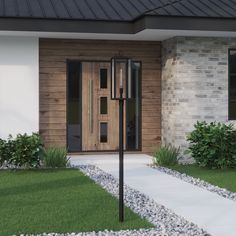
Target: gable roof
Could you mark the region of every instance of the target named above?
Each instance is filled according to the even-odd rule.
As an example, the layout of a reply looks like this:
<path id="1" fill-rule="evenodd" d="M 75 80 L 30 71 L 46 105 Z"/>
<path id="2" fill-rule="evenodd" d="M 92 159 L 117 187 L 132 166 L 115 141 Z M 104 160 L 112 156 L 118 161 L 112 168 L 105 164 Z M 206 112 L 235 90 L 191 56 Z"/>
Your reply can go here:
<path id="1" fill-rule="evenodd" d="M 146 15 L 159 16 L 169 16 L 192 17 L 225 18 L 236 18 L 236 0 L 0 0 L 0 18 L 25 18 L 56 19 L 87 20 L 120 21 L 133 21 Z"/>

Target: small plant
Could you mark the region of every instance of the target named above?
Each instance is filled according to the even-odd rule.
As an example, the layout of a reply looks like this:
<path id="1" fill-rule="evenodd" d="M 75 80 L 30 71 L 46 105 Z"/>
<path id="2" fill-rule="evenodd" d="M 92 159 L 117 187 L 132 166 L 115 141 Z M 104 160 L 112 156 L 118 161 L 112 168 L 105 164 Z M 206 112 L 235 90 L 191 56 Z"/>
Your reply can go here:
<path id="1" fill-rule="evenodd" d="M 67 167 L 69 162 L 69 158 L 67 156 L 67 149 L 65 148 L 48 148 L 47 150 L 46 148 L 44 155 L 43 162 L 46 168 L 47 167 L 54 168 L 58 168 Z"/>
<path id="2" fill-rule="evenodd" d="M 217 168 L 223 168 L 232 167 L 236 166 L 236 130 L 233 126 L 233 124 L 228 124 L 212 122 L 211 123 L 201 122 L 197 122 L 194 127 L 196 128 L 188 135 L 187 139 L 190 143 L 190 146 L 186 153 L 190 153 L 198 165 L 202 167 Z"/>
<path id="3" fill-rule="evenodd" d="M 170 145 L 164 145 L 166 146 L 161 146 L 154 154 L 154 163 L 163 166 L 172 166 L 178 164 L 178 162 L 179 148 L 175 148 L 174 146 Z"/>

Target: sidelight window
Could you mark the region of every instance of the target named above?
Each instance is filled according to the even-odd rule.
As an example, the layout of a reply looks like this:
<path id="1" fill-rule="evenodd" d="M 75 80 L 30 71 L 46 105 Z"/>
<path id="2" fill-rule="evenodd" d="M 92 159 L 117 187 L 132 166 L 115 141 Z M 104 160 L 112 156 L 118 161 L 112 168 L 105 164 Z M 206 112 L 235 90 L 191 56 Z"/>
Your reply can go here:
<path id="1" fill-rule="evenodd" d="M 68 72 L 67 93 L 67 144 L 69 152 L 76 152 L 81 151 L 81 91 L 81 64 L 80 62 L 76 62 L 70 61 L 67 66 Z"/>
<path id="2" fill-rule="evenodd" d="M 141 141 L 141 95 L 140 85 L 141 69 L 141 64 L 137 62 L 132 64 L 132 68 L 131 81 L 132 85 L 131 87 L 132 89 L 133 99 L 127 100 L 126 103 L 126 150 L 138 150 L 140 149 Z"/>

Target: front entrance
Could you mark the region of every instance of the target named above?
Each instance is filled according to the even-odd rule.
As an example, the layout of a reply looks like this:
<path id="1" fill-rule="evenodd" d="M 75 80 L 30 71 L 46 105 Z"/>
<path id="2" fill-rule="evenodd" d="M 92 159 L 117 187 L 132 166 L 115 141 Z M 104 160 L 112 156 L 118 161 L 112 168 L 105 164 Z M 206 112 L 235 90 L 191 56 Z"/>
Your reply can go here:
<path id="1" fill-rule="evenodd" d="M 118 142 L 119 132 L 118 128 L 119 124 L 118 115 L 118 102 L 110 99 L 110 63 L 94 63 L 86 62 L 82 64 L 82 96 L 83 100 L 82 107 L 82 150 L 85 151 L 118 150 Z"/>
<path id="2" fill-rule="evenodd" d="M 111 151 L 118 150 L 119 140 L 119 105 L 118 101 L 111 100 L 110 97 L 111 90 L 110 85 L 110 62 L 84 62 L 70 61 L 68 65 L 67 102 L 67 141 L 69 152 L 94 151 Z M 141 109 L 140 102 L 140 63 L 137 62 L 132 64 L 132 78 L 134 99 L 125 103 L 124 122 L 126 124 L 124 130 L 124 149 L 129 150 L 140 150 L 140 107 Z"/>

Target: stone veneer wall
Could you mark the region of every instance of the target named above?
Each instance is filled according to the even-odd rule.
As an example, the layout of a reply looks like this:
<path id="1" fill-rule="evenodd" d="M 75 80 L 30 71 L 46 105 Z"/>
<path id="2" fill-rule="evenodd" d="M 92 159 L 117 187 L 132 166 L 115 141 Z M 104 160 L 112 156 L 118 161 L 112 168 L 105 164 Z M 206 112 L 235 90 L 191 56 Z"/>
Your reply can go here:
<path id="1" fill-rule="evenodd" d="M 181 37 L 176 37 L 163 42 L 162 53 L 162 143 L 166 144 L 170 143 L 176 146 L 180 146 L 182 151 L 187 147 L 186 136 L 193 128 L 193 126 L 198 120 L 228 122 L 228 48 L 236 48 L 236 39 L 230 38 L 215 38 Z"/>

